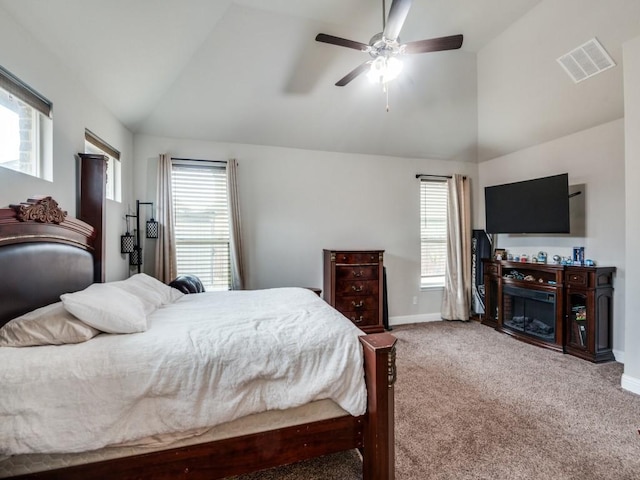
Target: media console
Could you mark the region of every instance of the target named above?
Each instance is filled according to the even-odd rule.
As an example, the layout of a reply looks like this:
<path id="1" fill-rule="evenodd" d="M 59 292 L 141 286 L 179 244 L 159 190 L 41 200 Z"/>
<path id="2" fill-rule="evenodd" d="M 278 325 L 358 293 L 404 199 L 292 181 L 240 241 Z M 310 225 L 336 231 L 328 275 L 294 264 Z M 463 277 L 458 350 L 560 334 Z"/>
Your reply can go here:
<path id="1" fill-rule="evenodd" d="M 616 267 L 588 267 L 502 261 L 484 259 L 485 313 L 481 322 L 500 331 L 532 344 L 570 354 L 594 362 L 601 362 L 613 360 L 611 335 L 613 314 L 613 276 Z"/>

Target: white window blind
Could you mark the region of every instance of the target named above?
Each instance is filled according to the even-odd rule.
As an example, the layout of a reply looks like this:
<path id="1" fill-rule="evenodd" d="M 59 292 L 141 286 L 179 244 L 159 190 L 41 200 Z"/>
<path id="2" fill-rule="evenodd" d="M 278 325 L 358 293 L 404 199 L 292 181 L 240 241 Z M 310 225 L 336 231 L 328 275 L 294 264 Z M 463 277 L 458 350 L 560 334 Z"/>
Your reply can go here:
<path id="1" fill-rule="evenodd" d="M 214 290 L 229 290 L 231 282 L 229 240 L 229 213 L 227 195 L 226 170 L 217 163 L 198 161 L 183 161 L 173 160 L 172 165 L 172 186 L 178 275 L 193 274 L 199 277 L 207 291 Z"/>
<path id="2" fill-rule="evenodd" d="M 447 255 L 447 183 L 442 181 L 422 180 L 420 184 L 421 257 L 421 288 L 444 287 L 444 283 Z"/>

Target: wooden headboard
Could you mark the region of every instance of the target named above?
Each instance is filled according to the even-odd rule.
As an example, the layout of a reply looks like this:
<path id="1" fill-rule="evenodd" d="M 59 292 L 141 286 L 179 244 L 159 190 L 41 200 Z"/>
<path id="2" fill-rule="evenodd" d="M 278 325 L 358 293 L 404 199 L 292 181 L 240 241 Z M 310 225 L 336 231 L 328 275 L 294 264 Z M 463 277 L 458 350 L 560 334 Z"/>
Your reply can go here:
<path id="1" fill-rule="evenodd" d="M 51 197 L 37 197 L 29 199 L 23 203 L 0 209 L 0 326 L 17 316 L 39 307 L 58 301 L 61 294 L 81 290 L 93 283 L 95 276 L 94 246 L 96 239 L 96 230 L 87 223 L 68 216 Z"/>

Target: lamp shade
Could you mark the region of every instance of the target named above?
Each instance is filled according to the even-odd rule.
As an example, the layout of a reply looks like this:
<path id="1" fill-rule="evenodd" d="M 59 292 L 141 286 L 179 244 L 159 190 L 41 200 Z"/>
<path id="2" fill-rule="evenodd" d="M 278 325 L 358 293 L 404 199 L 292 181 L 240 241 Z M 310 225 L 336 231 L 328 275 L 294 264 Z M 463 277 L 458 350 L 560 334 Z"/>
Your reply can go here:
<path id="1" fill-rule="evenodd" d="M 138 247 L 135 247 L 133 251 L 129 253 L 129 265 L 134 266 L 142 265 L 142 249 Z"/>
<path id="2" fill-rule="evenodd" d="M 151 218 L 150 220 L 146 222 L 146 237 L 152 239 L 157 239 L 158 237 L 158 233 L 159 229 L 158 226 L 158 222 Z"/>
<path id="3" fill-rule="evenodd" d="M 121 253 L 130 253 L 134 251 L 134 237 L 131 233 L 127 232 L 123 235 L 121 237 Z"/>

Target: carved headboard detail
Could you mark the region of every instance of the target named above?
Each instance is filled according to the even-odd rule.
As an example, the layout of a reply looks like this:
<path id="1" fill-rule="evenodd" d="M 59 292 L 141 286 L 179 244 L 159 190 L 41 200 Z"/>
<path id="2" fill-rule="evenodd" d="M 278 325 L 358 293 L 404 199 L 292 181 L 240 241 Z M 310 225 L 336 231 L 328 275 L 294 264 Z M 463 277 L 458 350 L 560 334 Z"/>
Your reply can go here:
<path id="1" fill-rule="evenodd" d="M 67 215 L 51 197 L 34 197 L 25 202 L 0 209 L 0 263 L 2 270 L 0 277 L 0 327 L 12 318 L 42 306 L 58 301 L 61 294 L 81 290 L 93 282 L 95 277 L 95 249 L 96 231 L 91 225 Z"/>
<path id="2" fill-rule="evenodd" d="M 17 205 L 11 205 L 16 211 L 16 218 L 22 222 L 31 220 L 42 223 L 52 223 L 59 224 L 63 222 L 67 216 L 67 212 L 62 210 L 54 199 L 50 196 L 38 197 L 29 198 L 27 201 Z"/>

